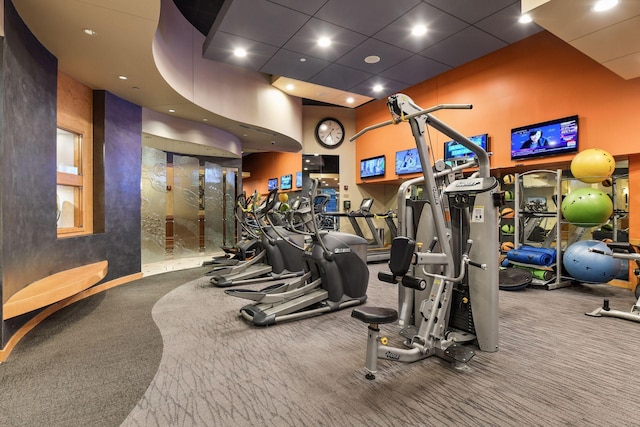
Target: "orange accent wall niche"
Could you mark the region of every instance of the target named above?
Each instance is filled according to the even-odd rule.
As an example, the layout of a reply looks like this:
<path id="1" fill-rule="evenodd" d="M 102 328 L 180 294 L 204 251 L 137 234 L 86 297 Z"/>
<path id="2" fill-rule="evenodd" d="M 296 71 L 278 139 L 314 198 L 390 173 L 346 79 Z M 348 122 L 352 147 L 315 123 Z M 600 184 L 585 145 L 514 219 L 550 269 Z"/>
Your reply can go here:
<path id="1" fill-rule="evenodd" d="M 243 158 L 243 172 L 249 172 L 251 177 L 243 178 L 243 189 L 248 195 L 257 190 L 261 194 L 267 194 L 267 182 L 269 178 L 278 178 L 279 185 L 281 176 L 291 174 L 293 177 L 293 187 L 291 191 L 295 191 L 295 174 L 302 170 L 302 153 L 266 152 L 264 153 L 255 153 L 248 155 Z"/>

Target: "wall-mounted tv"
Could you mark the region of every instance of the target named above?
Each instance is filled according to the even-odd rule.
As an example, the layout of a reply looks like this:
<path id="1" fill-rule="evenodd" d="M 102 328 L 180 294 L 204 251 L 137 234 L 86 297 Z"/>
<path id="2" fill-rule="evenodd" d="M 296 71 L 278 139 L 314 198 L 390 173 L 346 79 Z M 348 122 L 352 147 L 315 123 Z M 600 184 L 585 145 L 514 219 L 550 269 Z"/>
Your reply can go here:
<path id="1" fill-rule="evenodd" d="M 511 136 L 511 159 L 516 160 L 572 153 L 578 151 L 578 115 L 553 120 L 512 129 Z"/>
<path id="2" fill-rule="evenodd" d="M 292 174 L 289 174 L 281 176 L 280 181 L 280 190 L 288 190 L 292 189 Z"/>
<path id="3" fill-rule="evenodd" d="M 448 141 L 444 143 L 444 160 L 447 161 L 464 160 L 473 158 L 476 155 L 471 150 L 456 141 Z M 469 137 L 468 139 L 488 152 L 488 134 L 481 134 Z"/>
<path id="4" fill-rule="evenodd" d="M 267 191 L 271 191 L 278 188 L 278 178 L 269 178 L 268 181 Z"/>
<path id="5" fill-rule="evenodd" d="M 410 149 L 396 152 L 395 163 L 395 171 L 397 175 L 409 174 L 413 173 L 422 172 L 422 168 L 417 148 Z"/>
<path id="6" fill-rule="evenodd" d="M 301 172 L 296 172 L 296 176 L 295 181 L 296 188 L 302 188 L 302 172 L 300 171 Z"/>
<path id="7" fill-rule="evenodd" d="M 360 160 L 360 178 L 363 179 L 365 178 L 382 177 L 385 175 L 386 166 L 385 155 Z"/>

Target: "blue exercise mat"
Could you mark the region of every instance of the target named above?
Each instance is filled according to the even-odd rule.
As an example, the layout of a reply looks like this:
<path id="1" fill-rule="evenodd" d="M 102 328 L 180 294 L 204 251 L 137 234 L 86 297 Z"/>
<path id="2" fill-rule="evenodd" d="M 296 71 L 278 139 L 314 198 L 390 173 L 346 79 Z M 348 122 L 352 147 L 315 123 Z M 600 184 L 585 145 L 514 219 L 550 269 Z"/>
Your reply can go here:
<path id="1" fill-rule="evenodd" d="M 515 262 L 519 262 L 533 265 L 548 266 L 554 263 L 554 256 L 542 251 L 536 251 L 521 249 L 514 249 L 507 252 L 507 259 Z"/>
<path id="2" fill-rule="evenodd" d="M 556 249 L 540 247 L 530 246 L 524 245 L 519 248 L 521 250 L 533 251 L 536 252 L 546 253 L 550 255 L 554 260 L 555 262 L 556 256 Z"/>

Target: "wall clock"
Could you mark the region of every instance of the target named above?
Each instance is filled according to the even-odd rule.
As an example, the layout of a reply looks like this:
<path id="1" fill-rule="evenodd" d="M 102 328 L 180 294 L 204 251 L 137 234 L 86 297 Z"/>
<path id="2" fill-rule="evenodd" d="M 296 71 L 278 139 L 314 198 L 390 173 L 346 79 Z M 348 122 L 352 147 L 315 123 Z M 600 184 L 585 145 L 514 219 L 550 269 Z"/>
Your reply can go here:
<path id="1" fill-rule="evenodd" d="M 345 134 L 344 127 L 340 121 L 334 118 L 324 118 L 318 122 L 315 131 L 315 138 L 321 145 L 327 148 L 336 148 L 345 140 Z"/>

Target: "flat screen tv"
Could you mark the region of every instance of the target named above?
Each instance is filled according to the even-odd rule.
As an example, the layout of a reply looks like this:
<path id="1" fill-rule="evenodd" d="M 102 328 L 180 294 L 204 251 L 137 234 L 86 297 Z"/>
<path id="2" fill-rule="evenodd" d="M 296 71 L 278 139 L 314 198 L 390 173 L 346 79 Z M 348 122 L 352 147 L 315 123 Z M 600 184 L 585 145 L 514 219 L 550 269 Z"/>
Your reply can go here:
<path id="1" fill-rule="evenodd" d="M 448 141 L 444 143 L 444 160 L 447 161 L 464 160 L 473 158 L 475 155 L 471 150 L 456 141 Z M 473 136 L 467 138 L 488 152 L 488 134 L 481 134 Z"/>
<path id="2" fill-rule="evenodd" d="M 268 184 L 267 191 L 271 191 L 278 188 L 278 178 L 269 178 L 268 180 Z"/>
<path id="3" fill-rule="evenodd" d="M 301 172 L 296 172 L 296 180 L 295 182 L 296 188 L 302 188 L 302 172 L 300 171 Z"/>
<path id="4" fill-rule="evenodd" d="M 511 160 L 518 160 L 572 153 L 578 151 L 578 115 L 562 118 L 512 129 L 511 136 Z"/>
<path id="5" fill-rule="evenodd" d="M 289 174 L 281 176 L 280 181 L 280 190 L 288 190 L 292 189 L 292 174 Z"/>
<path id="6" fill-rule="evenodd" d="M 417 148 L 410 149 L 396 152 L 395 161 L 395 171 L 397 175 L 409 174 L 413 173 L 422 172 L 422 168 Z"/>
<path id="7" fill-rule="evenodd" d="M 381 155 L 382 156 L 378 156 L 366 159 L 362 159 L 360 162 L 360 178 L 362 179 L 366 178 L 381 177 L 385 176 L 386 165 L 385 156 Z"/>

